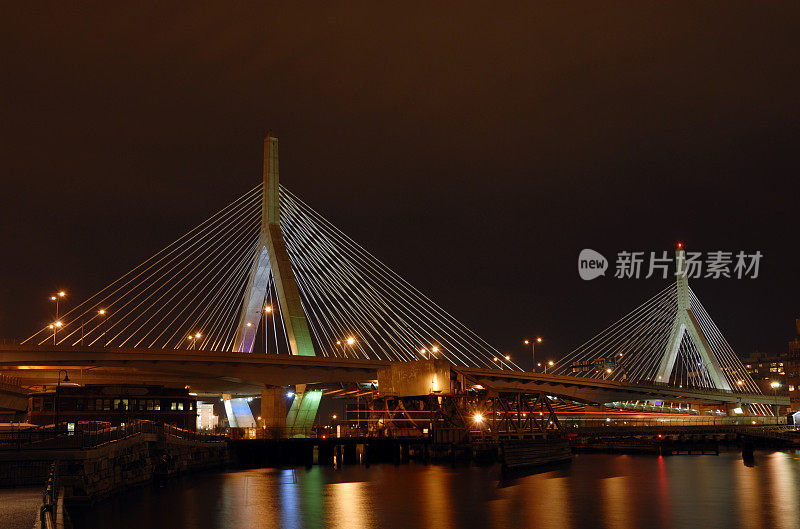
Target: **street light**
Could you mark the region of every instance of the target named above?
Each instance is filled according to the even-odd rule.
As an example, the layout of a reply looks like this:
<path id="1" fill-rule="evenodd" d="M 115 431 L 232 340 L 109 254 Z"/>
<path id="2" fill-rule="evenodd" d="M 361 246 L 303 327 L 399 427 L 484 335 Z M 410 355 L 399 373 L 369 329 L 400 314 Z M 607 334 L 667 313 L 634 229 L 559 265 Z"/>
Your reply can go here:
<path id="1" fill-rule="evenodd" d="M 55 302 L 56 306 L 56 320 L 60 319 L 59 318 L 59 301 L 60 299 L 65 297 L 66 293 L 64 291 L 60 291 L 55 294 L 51 296 L 50 295 L 50 300 Z"/>
<path id="2" fill-rule="evenodd" d="M 197 332 L 199 333 L 191 334 L 186 338 L 189 340 L 190 345 L 190 349 L 194 348 L 194 346 L 196 343 L 196 341 L 202 337 L 201 333 Z"/>
<path id="3" fill-rule="evenodd" d="M 545 375 L 547 372 L 547 368 L 548 366 L 552 367 L 554 364 L 554 363 L 551 359 L 550 362 L 549 360 L 545 366 L 544 371 Z"/>
<path id="4" fill-rule="evenodd" d="M 263 309 L 261 312 L 261 318 L 262 340 L 265 354 L 267 351 L 267 330 L 265 322 L 265 318 L 267 313 L 271 313 L 272 309 L 271 305 L 263 305 Z"/>
<path id="5" fill-rule="evenodd" d="M 54 403 L 54 410 L 55 414 L 54 421 L 54 432 L 56 437 L 58 433 L 59 413 L 59 392 L 61 380 L 60 374 L 62 371 L 65 373 L 64 382 L 68 382 L 70 381 L 67 370 L 59 370 L 57 374 L 57 386 L 55 394 Z"/>
<path id="6" fill-rule="evenodd" d="M 53 335 L 54 345 L 56 345 L 56 334 L 58 329 L 62 327 L 62 325 L 63 325 L 61 321 L 57 321 L 52 324 L 49 325 L 49 328 L 53 330 Z"/>
<path id="7" fill-rule="evenodd" d="M 780 424 L 779 423 L 779 408 L 777 398 L 777 389 L 781 387 L 780 383 L 776 381 L 771 381 L 770 385 L 773 390 L 775 401 L 775 407 L 776 425 Z"/>
<path id="8" fill-rule="evenodd" d="M 98 309 L 98 318 L 100 318 L 100 324 L 99 324 L 101 331 L 101 345 L 103 341 L 105 334 L 105 328 L 103 324 L 104 323 L 107 312 L 106 310 L 101 308 L 102 309 Z M 83 328 L 83 323 L 82 326 Z"/>
<path id="9" fill-rule="evenodd" d="M 473 417 L 473 421 L 474 420 L 476 424 L 478 424 L 482 423 L 483 419 L 483 417 L 481 413 L 475 413 Z"/>
<path id="10" fill-rule="evenodd" d="M 523 343 L 525 344 L 523 345 L 529 345 L 531 346 L 532 358 L 532 366 L 536 365 L 535 358 L 535 344 L 537 343 L 541 343 L 542 341 L 542 337 L 538 337 L 533 340 L 525 339 Z M 535 368 L 532 368 L 533 371 L 535 371 Z"/>

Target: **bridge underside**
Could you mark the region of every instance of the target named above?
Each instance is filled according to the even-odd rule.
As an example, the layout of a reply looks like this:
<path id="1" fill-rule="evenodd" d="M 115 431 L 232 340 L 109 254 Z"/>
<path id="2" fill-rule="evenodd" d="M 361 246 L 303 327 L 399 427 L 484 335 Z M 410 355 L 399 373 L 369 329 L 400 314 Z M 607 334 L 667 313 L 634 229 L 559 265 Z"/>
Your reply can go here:
<path id="1" fill-rule="evenodd" d="M 204 351 L 147 350 L 138 349 L 53 346 L 5 346 L 0 346 L 0 372 L 17 377 L 24 386 L 52 386 L 56 384 L 59 369 L 68 369 L 72 382 L 80 384 L 157 384 L 172 387 L 188 387 L 199 395 L 221 395 L 258 396 L 267 387 L 308 384 L 371 382 L 379 379 L 378 372 L 394 365 L 408 365 L 408 363 L 331 357 L 309 357 L 289 355 L 267 355 Z M 451 367 L 454 379 L 460 375 L 469 381 L 467 385 L 505 392 L 544 393 L 585 403 L 596 404 L 624 401 L 652 401 L 657 400 L 713 404 L 748 404 L 789 405 L 788 398 L 720 391 L 703 391 L 567 376 L 494 369 Z M 440 377 L 440 384 L 445 385 L 444 377 Z"/>

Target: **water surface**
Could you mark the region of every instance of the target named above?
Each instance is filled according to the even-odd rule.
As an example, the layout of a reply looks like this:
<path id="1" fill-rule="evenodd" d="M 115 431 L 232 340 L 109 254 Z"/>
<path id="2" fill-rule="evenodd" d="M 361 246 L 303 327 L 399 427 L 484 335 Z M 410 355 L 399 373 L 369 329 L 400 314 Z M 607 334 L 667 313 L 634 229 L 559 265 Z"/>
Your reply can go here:
<path id="1" fill-rule="evenodd" d="M 577 455 L 571 464 L 502 482 L 498 468 L 403 465 L 346 466 L 340 469 L 317 467 L 309 469 L 264 469 L 189 476 L 160 488 L 151 486 L 121 495 L 72 516 L 76 529 L 112 528 L 158 529 L 277 528 L 346 529 L 369 528 L 395 529 L 420 528 L 442 529 L 457 528 L 649 528 L 800 528 L 800 452 L 756 453 L 755 466 L 746 466 L 737 452 L 718 455 L 661 457 L 612 455 Z"/>

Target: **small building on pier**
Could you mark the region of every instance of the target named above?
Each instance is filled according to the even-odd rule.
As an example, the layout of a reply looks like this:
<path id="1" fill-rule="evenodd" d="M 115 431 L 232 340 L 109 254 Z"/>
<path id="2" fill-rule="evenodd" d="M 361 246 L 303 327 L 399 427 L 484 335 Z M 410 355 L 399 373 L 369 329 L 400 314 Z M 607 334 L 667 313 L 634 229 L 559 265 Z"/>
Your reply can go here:
<path id="1" fill-rule="evenodd" d="M 197 405 L 196 398 L 189 394 L 188 390 L 168 388 L 152 385 L 87 385 L 83 386 L 63 386 L 56 389 L 30 395 L 27 418 L 28 423 L 39 425 L 55 424 L 57 418 L 59 423 L 75 423 L 85 421 L 97 421 L 108 422 L 115 426 L 136 420 L 143 419 L 171 425 L 188 430 L 196 430 Z"/>

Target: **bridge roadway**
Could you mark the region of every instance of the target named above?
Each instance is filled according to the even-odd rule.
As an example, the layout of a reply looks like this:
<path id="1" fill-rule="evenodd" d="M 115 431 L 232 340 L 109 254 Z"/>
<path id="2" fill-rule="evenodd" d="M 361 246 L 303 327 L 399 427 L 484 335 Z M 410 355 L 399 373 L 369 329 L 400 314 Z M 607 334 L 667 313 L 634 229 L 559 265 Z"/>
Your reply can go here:
<path id="1" fill-rule="evenodd" d="M 264 387 L 319 383 L 369 382 L 376 380 L 378 369 L 390 367 L 392 362 L 378 360 L 236 353 L 200 350 L 175 350 L 68 346 L 0 345 L 0 373 L 18 378 L 23 386 L 55 386 L 60 369 L 67 369 L 72 383 L 83 384 L 155 384 L 175 387 L 186 386 L 199 395 L 259 395 Z M 454 370 L 465 376 L 470 383 L 502 391 L 539 392 L 593 404 L 622 401 L 660 400 L 714 404 L 753 403 L 789 405 L 788 397 L 710 391 L 688 390 L 665 386 L 619 382 L 588 378 L 485 368 L 468 368 L 453 366 Z"/>

